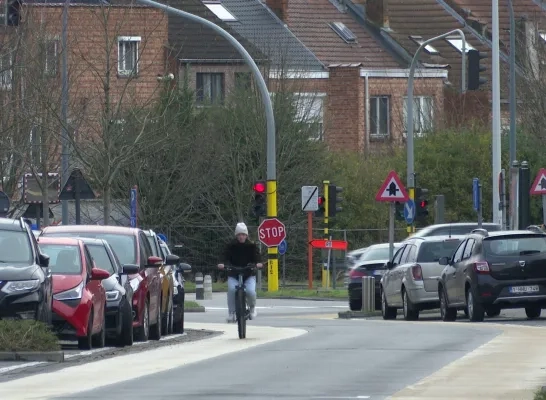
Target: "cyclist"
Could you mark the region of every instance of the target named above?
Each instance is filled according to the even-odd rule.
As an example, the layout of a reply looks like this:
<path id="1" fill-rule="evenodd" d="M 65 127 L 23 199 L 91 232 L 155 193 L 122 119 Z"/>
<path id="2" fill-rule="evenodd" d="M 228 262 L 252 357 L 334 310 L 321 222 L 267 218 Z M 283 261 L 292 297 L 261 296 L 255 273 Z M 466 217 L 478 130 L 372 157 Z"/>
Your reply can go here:
<path id="1" fill-rule="evenodd" d="M 236 225 L 235 232 L 235 238 L 228 243 L 222 257 L 223 263 L 217 265 L 221 271 L 225 267 L 224 263 L 237 267 L 244 267 L 250 264 L 256 264 L 256 268 L 262 268 L 258 246 L 253 242 L 248 239 L 248 229 L 245 223 L 240 222 Z M 255 271 L 250 270 L 244 274 L 245 291 L 247 303 L 250 309 L 251 317 L 253 320 L 257 315 L 255 308 L 256 302 L 256 277 Z M 228 292 L 227 296 L 228 308 L 228 315 L 227 322 L 236 322 L 235 305 L 235 292 L 238 281 L 238 274 L 234 272 L 228 272 Z"/>

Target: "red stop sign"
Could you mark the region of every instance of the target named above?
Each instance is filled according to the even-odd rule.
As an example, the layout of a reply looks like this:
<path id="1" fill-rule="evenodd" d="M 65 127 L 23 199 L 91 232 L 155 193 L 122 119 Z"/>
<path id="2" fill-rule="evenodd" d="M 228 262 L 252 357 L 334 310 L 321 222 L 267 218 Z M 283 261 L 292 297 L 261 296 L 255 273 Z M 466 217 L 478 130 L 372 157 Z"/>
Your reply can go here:
<path id="1" fill-rule="evenodd" d="M 258 229 L 258 233 L 259 239 L 265 246 L 270 247 L 274 247 L 279 245 L 286 237 L 286 230 L 285 225 L 276 218 L 264 220 L 260 225 Z"/>

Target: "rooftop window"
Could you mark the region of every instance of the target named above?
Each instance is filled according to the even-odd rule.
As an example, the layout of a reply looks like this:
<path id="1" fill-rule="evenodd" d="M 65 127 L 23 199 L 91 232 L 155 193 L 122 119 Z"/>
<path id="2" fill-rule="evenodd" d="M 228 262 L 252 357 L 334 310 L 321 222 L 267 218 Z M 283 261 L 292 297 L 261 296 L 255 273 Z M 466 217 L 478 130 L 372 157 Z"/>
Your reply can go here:
<path id="1" fill-rule="evenodd" d="M 427 44 L 424 48 L 427 53 L 436 55 L 439 54 L 439 51 L 435 48 L 429 44 Z M 410 36 L 410 39 L 414 42 L 420 46 L 424 43 L 425 40 L 420 36 Z"/>
<path id="2" fill-rule="evenodd" d="M 346 42 L 349 43 L 354 43 L 357 41 L 357 37 L 354 34 L 346 25 L 341 22 L 333 22 L 328 25 Z"/>
<path id="3" fill-rule="evenodd" d="M 446 40 L 455 48 L 462 54 L 462 50 L 463 42 L 459 36 L 455 36 L 457 37 L 447 37 Z M 470 50 L 475 50 L 475 48 L 466 41 L 465 42 L 465 53 L 466 53 Z"/>
<path id="4" fill-rule="evenodd" d="M 223 21 L 237 21 L 237 18 L 229 11 L 219 2 L 204 2 L 203 4 L 220 19 Z"/>

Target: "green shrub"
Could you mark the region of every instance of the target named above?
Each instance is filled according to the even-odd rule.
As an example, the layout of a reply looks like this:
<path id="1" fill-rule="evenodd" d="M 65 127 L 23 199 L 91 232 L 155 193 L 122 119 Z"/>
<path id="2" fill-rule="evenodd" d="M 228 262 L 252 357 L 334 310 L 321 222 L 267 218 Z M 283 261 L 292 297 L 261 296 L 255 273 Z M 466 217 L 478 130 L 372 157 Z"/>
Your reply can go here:
<path id="1" fill-rule="evenodd" d="M 43 323 L 32 320 L 0 320 L 0 351 L 55 351 L 60 349 L 60 347 L 57 336 L 50 330 L 48 326 Z"/>

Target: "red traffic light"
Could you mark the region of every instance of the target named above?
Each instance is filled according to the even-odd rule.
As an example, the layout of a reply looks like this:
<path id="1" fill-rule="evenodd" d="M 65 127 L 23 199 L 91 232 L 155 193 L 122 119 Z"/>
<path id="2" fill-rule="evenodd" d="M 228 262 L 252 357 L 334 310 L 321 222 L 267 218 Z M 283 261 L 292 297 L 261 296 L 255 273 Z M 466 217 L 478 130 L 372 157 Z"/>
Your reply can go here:
<path id="1" fill-rule="evenodd" d="M 420 203 L 420 208 L 424 208 L 428 205 L 428 201 L 426 200 L 421 200 Z"/>
<path id="2" fill-rule="evenodd" d="M 254 192 L 258 193 L 263 194 L 266 192 L 266 183 L 263 181 L 257 181 L 253 186 L 253 188 Z"/>
<path id="3" fill-rule="evenodd" d="M 324 196 L 319 196 L 318 199 L 318 204 L 319 206 L 323 206 L 325 202 L 325 200 Z"/>

